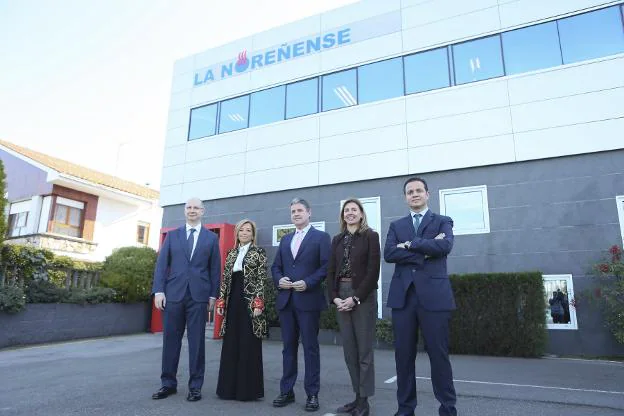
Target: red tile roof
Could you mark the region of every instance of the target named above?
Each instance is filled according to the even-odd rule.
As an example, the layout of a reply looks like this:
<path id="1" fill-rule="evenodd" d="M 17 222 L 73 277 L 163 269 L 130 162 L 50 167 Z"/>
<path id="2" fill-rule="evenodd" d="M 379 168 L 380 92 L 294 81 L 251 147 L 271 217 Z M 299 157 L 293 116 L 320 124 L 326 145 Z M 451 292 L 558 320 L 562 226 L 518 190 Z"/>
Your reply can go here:
<path id="1" fill-rule="evenodd" d="M 12 150 L 28 158 L 60 173 L 76 177 L 84 180 L 145 198 L 152 199 L 159 199 L 159 192 L 150 188 L 110 175 L 100 172 L 57 158 L 16 145 L 6 141 L 0 140 L 0 145 Z"/>

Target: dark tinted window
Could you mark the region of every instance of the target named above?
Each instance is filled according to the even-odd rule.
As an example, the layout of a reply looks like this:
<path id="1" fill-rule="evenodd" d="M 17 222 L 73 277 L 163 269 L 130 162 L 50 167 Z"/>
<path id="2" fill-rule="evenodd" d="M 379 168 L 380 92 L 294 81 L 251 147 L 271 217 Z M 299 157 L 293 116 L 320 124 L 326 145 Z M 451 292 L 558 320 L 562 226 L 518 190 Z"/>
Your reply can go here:
<path id="1" fill-rule="evenodd" d="M 509 75 L 545 68 L 561 65 L 562 61 L 557 28 L 557 23 L 555 21 L 508 32 L 502 34 L 503 50 L 506 73 Z"/>
<path id="2" fill-rule="evenodd" d="M 408 94 L 431 90 L 450 86 L 449 71 L 447 48 L 441 48 L 404 57 L 405 75 L 405 85 L 406 93 Z"/>

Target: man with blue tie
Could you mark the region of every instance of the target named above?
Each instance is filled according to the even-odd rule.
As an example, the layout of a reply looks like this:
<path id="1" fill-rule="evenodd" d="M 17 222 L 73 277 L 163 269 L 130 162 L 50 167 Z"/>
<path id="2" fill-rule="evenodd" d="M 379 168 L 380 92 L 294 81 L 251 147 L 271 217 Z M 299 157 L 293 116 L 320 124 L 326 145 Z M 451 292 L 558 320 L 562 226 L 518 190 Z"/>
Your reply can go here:
<path id="1" fill-rule="evenodd" d="M 300 335 L 304 350 L 305 369 L 304 386 L 307 396 L 305 411 L 314 411 L 319 409 L 318 395 L 320 387 L 320 355 L 318 337 L 320 313 L 327 305 L 321 284 L 326 277 L 331 243 L 330 237 L 327 233 L 317 230 L 310 225 L 311 208 L 308 202 L 295 197 L 290 203 L 291 220 L 296 228 L 296 232 L 285 235 L 281 240 L 272 268 L 272 278 L 278 290 L 276 305 L 278 310 L 283 342 L 283 374 L 280 384 L 280 393 L 273 402 L 274 407 L 282 407 L 296 401 L 293 389 L 297 376 L 298 367 L 297 354 Z"/>
<path id="2" fill-rule="evenodd" d="M 168 232 L 159 253 L 155 269 L 152 291 L 156 308 L 163 311 L 163 340 L 161 388 L 152 395 L 152 399 L 163 399 L 177 392 L 177 372 L 183 335 L 186 327 L 189 352 L 189 377 L 187 401 L 200 401 L 205 369 L 205 328 L 208 309 L 213 309 L 219 285 L 221 260 L 220 256 L 218 238 L 214 233 L 202 227 L 201 220 L 204 210 L 202 201 L 197 198 L 191 198 L 186 203 L 184 208 L 186 224 Z"/>
<path id="3" fill-rule="evenodd" d="M 396 264 L 390 285 L 387 306 L 392 308 L 392 318 L 395 343 L 395 359 L 397 375 L 397 399 L 399 408 L 395 416 L 412 416 L 417 405 L 415 371 L 415 363 L 419 329 L 422 333 L 431 365 L 431 379 L 435 397 L 440 403 L 439 416 L 456 416 L 456 395 L 448 352 L 450 315 L 455 306 L 454 296 L 447 272 L 447 257 L 453 246 L 453 223 L 452 218 L 434 213 L 428 207 L 429 192 L 426 180 L 414 176 L 405 182 L 403 190 L 411 214 L 390 224 L 384 251 L 385 262 Z"/>

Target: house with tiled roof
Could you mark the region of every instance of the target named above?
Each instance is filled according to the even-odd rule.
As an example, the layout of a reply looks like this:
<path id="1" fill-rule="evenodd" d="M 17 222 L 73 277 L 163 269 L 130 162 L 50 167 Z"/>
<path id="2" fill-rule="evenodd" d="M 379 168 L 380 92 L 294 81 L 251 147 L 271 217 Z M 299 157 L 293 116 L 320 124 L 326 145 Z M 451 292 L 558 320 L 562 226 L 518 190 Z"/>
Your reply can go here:
<path id="1" fill-rule="evenodd" d="M 0 140 L 0 159 L 3 163 L 6 176 L 8 206 L 6 214 L 8 218 L 7 243 L 26 244 L 48 249 L 56 253 L 87 261 L 101 261 L 116 248 L 133 245 L 145 245 L 157 249 L 162 210 L 159 205 L 159 192 L 151 188 L 60 159 L 36 151 L 4 140 Z"/>

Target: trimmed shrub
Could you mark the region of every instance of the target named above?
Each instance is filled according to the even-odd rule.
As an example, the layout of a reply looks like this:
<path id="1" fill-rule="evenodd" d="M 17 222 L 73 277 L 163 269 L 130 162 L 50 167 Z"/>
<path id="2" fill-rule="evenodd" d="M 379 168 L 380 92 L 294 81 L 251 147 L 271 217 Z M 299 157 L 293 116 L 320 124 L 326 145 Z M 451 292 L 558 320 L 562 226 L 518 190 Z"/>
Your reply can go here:
<path id="1" fill-rule="evenodd" d="M 149 300 L 151 292 L 152 278 L 157 256 L 156 251 L 148 247 L 124 247 L 116 250 L 109 256 L 106 259 L 103 265 L 101 279 L 101 286 L 113 289 L 116 294 L 115 298 L 117 302 L 131 303 L 132 302 L 141 302 Z"/>
<path id="2" fill-rule="evenodd" d="M 90 289 L 80 289 L 74 288 L 65 290 L 65 295 L 63 299 L 63 303 L 84 304 L 90 304 L 111 303 L 116 300 L 116 294 L 114 290 L 110 288 L 95 287 Z"/>
<path id="3" fill-rule="evenodd" d="M 23 290 L 19 287 L 13 286 L 6 286 L 4 287 L 0 287 L 0 311 L 11 314 L 14 314 L 24 309 L 25 305 L 25 298 Z"/>
<path id="4" fill-rule="evenodd" d="M 33 280 L 26 285 L 24 291 L 27 303 L 58 303 L 63 301 L 67 295 L 67 290 L 58 286 L 51 282 L 42 280 L 38 281 Z"/>
<path id="5" fill-rule="evenodd" d="M 450 329 L 450 349 L 453 353 L 466 354 L 529 357 L 540 357 L 544 352 L 547 340 L 546 320 L 544 308 L 544 290 L 542 274 L 538 272 L 526 272 L 522 273 L 499 273 L 456 275 L 450 276 L 458 309 L 452 314 Z"/>

